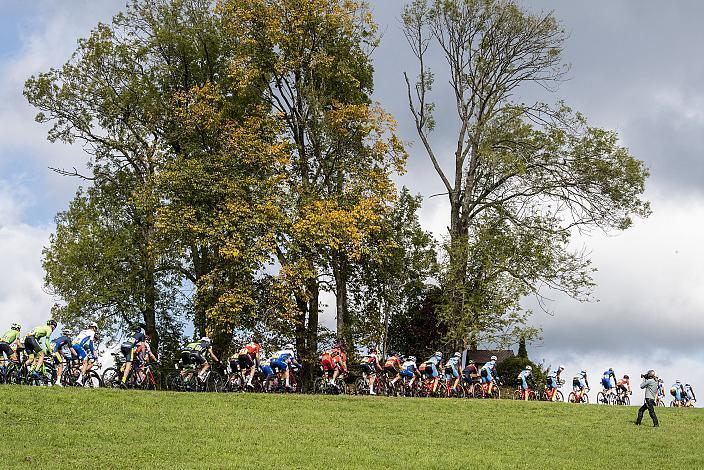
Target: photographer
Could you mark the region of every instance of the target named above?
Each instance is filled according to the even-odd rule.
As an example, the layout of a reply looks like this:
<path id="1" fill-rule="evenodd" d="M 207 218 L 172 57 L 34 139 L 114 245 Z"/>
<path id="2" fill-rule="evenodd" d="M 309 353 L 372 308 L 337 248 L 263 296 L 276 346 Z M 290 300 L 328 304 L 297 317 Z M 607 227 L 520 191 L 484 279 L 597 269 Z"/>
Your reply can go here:
<path id="1" fill-rule="evenodd" d="M 653 370 L 649 370 L 646 374 L 642 375 L 643 381 L 640 386 L 641 389 L 645 389 L 645 401 L 638 411 L 637 418 L 635 422 L 636 425 L 640 425 L 645 411 L 647 409 L 655 427 L 659 426 L 658 420 L 654 410 L 656 398 L 658 391 L 657 373 Z"/>

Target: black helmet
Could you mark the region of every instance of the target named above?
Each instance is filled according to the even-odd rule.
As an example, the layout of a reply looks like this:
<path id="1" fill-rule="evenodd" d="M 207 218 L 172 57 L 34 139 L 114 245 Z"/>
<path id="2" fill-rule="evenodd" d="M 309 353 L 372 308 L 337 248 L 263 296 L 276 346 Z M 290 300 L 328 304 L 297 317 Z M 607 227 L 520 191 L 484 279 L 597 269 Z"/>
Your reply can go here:
<path id="1" fill-rule="evenodd" d="M 49 326 L 53 326 L 55 328 L 57 327 L 57 323 L 54 319 L 50 319 L 47 321 L 47 325 Z"/>

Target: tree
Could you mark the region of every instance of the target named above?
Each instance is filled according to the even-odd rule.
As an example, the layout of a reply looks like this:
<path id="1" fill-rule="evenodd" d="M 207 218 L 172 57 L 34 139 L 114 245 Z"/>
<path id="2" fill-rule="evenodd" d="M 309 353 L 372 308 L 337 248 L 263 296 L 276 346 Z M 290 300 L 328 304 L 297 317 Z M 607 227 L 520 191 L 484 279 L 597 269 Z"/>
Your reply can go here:
<path id="1" fill-rule="evenodd" d="M 587 256 L 568 247 L 573 233 L 597 229 L 609 232 L 629 228 L 632 216 L 648 216 L 650 205 L 641 198 L 648 173 L 641 162 L 619 145 L 616 133 L 589 126 L 585 118 L 561 103 L 554 107 L 540 102 L 525 104 L 519 96 L 531 83 L 553 92 L 568 70 L 561 57 L 566 34 L 552 13 L 531 14 L 510 0 L 415 0 L 403 10 L 403 31 L 420 70 L 414 82 L 405 74 L 410 109 L 419 138 L 445 189 L 450 203 L 450 222 L 446 252 L 448 257 L 443 285 L 447 296 L 446 318 L 456 338 L 463 338 L 473 346 L 483 339 L 483 329 L 505 306 L 516 314 L 518 301 L 527 293 L 545 301 L 541 289 L 546 286 L 585 301 L 593 285 Z M 454 107 L 443 114 L 455 113 L 458 130 L 449 173 L 432 140 L 435 106 L 430 97 L 434 83 L 434 72 L 428 67 L 428 57 L 436 46 L 445 60 Z M 519 313 L 503 325 L 506 331 L 514 331 L 526 318 Z M 496 308 L 485 316 L 484 303 Z M 515 247 L 514 253 L 501 246 Z"/>
<path id="2" fill-rule="evenodd" d="M 306 364 L 311 364 L 317 353 L 321 290 L 334 288 L 337 296 L 338 332 L 347 341 L 349 316 L 347 289 L 351 267 L 363 255 L 365 242 L 376 231 L 388 201 L 392 200 L 395 189 L 389 175 L 401 169 L 406 156 L 400 141 L 395 137 L 393 120 L 378 106 L 369 103 L 373 74 L 368 51 L 376 43 L 375 28 L 365 2 L 337 0 L 228 0 L 221 3 L 221 10 L 228 37 L 239 46 L 232 71 L 242 84 L 259 83 L 265 88 L 264 100 L 283 124 L 284 137 L 290 148 L 282 201 L 286 218 L 279 224 L 275 252 L 278 265 L 277 285 L 288 292 L 295 307 L 293 314 L 296 345 Z"/>

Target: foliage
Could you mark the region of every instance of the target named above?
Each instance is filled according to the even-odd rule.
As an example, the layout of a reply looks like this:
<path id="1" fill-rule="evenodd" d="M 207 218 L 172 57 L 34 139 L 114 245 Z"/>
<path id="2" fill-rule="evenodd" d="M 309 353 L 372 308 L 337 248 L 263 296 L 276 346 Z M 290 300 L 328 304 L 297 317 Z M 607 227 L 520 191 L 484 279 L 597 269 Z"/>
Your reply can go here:
<path id="1" fill-rule="evenodd" d="M 532 367 L 533 383 L 542 385 L 546 384 L 547 376 L 541 365 L 533 362 L 526 357 L 520 356 L 513 356 L 501 362 L 497 367 L 498 373 L 504 384 L 513 386 L 521 382 L 517 375 L 529 365 Z"/>
<path id="2" fill-rule="evenodd" d="M 442 303 L 442 292 L 437 286 L 426 286 L 418 296 L 411 299 L 407 308 L 392 317 L 389 326 L 388 350 L 400 352 L 407 355 L 415 355 L 419 360 L 423 360 L 431 355 L 436 351 L 445 349 L 444 338 L 448 328 L 441 320 L 440 312 Z"/>
<path id="3" fill-rule="evenodd" d="M 452 338 L 473 343 L 497 334 L 492 325 L 499 325 L 500 334 L 520 335 L 529 312 L 521 312 L 518 302 L 526 295 L 536 296 L 545 309 L 545 291 L 557 290 L 579 300 L 588 300 L 593 286 L 588 256 L 571 248 L 572 234 L 597 229 L 610 232 L 630 227 L 632 218 L 649 216 L 649 204 L 642 197 L 649 171 L 619 143 L 617 133 L 588 125 L 587 119 L 561 102 L 551 106 L 542 102 L 528 103 L 521 96 L 532 84 L 554 93 L 569 68 L 561 58 L 567 34 L 552 13 L 530 13 L 511 0 L 415 0 L 403 9 L 403 31 L 417 60 L 418 74 L 414 80 L 405 74 L 410 110 L 421 142 L 447 192 L 450 208 L 450 223 L 443 283 L 447 296 L 446 316 Z M 447 159 L 436 153 L 439 146 L 432 141 L 436 113 L 456 114 L 458 132 L 455 146 Z M 430 67 L 435 50 L 442 56 L 454 101 L 450 109 L 437 109 L 432 101 L 435 73 Z M 448 159 L 455 164 L 448 173 L 442 163 Z"/>

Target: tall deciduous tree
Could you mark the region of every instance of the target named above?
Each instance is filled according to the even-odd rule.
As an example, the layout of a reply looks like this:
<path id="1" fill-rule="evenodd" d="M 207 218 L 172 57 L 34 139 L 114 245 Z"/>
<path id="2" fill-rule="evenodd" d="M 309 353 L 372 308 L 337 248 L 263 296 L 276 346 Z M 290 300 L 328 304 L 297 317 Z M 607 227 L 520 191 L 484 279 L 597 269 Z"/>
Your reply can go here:
<path id="1" fill-rule="evenodd" d="M 242 83 L 263 83 L 266 88 L 265 99 L 273 112 L 284 123 L 285 137 L 291 148 L 284 186 L 286 220 L 280 225 L 276 248 L 276 256 L 280 269 L 278 284 L 287 288 L 295 305 L 295 334 L 297 346 L 307 362 L 312 360 L 317 351 L 321 289 L 329 289 L 331 274 L 337 296 L 338 331 L 346 338 L 348 315 L 347 289 L 351 267 L 363 253 L 364 241 L 376 230 L 387 203 L 394 196 L 394 187 L 389 178 L 391 172 L 401 169 L 406 156 L 400 141 L 395 137 L 393 120 L 377 106 L 370 103 L 373 70 L 369 58 L 369 49 L 376 43 L 375 28 L 365 2 L 331 0 L 225 0 L 221 9 L 229 37 L 238 44 L 240 55 L 232 69 Z"/>
<path id="2" fill-rule="evenodd" d="M 641 198 L 648 173 L 643 164 L 619 144 L 616 133 L 589 126 L 585 118 L 562 104 L 524 103 L 519 97 L 528 85 L 538 85 L 553 92 L 568 70 L 561 57 L 566 34 L 552 13 L 531 14 L 509 0 L 415 0 L 403 10 L 403 30 L 419 67 L 415 80 L 405 74 L 410 109 L 419 138 L 446 191 L 450 206 L 448 257 L 444 286 L 448 301 L 446 319 L 455 336 L 476 345 L 487 326 L 506 308 L 513 309 L 523 294 L 541 295 L 541 286 L 547 285 L 584 300 L 592 286 L 587 258 L 581 253 L 570 250 L 569 243 L 573 230 L 622 230 L 631 225 L 631 216 L 648 216 L 650 206 Z M 433 89 L 435 72 L 431 70 L 429 56 L 437 49 L 448 67 L 440 73 L 448 78 L 453 105 L 448 109 L 436 110 L 430 96 Z M 456 144 L 451 155 L 440 155 L 432 139 L 436 111 L 456 117 Z M 526 318 L 518 313 L 512 323 L 510 315 L 502 326 L 507 332 Z"/>

